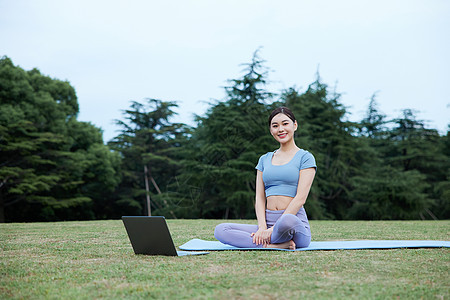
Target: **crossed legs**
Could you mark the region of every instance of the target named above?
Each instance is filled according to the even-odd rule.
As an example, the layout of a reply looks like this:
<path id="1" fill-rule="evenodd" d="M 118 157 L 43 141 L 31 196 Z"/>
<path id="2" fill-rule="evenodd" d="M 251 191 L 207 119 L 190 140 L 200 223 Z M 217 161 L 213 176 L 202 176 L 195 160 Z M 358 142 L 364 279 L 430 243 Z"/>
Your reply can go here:
<path id="1" fill-rule="evenodd" d="M 311 236 L 308 224 L 303 222 L 300 218 L 295 215 L 289 214 L 283 214 L 275 223 L 271 238 L 271 243 L 268 247 L 279 248 L 289 248 L 294 242 L 296 248 L 307 247 L 311 240 Z M 254 244 L 251 234 L 258 230 L 258 226 L 256 225 L 229 223 L 223 223 L 216 226 L 214 235 L 220 242 L 242 248 L 261 248 L 264 246 Z"/>

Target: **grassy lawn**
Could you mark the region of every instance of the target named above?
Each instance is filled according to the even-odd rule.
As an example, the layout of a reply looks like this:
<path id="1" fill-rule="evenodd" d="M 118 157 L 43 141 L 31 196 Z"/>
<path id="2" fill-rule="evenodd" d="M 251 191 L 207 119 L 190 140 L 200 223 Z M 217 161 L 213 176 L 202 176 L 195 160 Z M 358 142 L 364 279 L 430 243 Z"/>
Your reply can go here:
<path id="1" fill-rule="evenodd" d="M 105 298 L 162 298 L 181 299 L 185 298 L 208 299 L 271 299 L 288 298 L 327 299 L 450 299 L 449 269 L 450 265 L 450 249 L 437 248 L 433 249 L 351 250 L 291 252 L 277 251 L 234 251 L 212 252 L 208 255 L 181 257 L 158 257 L 134 255 L 121 220 L 106 221 L 45 223 L 11 224 L 0 224 L 0 299 L 82 299 Z M 450 221 L 310 221 L 314 240 L 361 239 L 411 239 L 450 240 Z M 213 228 L 222 220 L 167 220 L 176 246 L 188 241 L 192 238 L 213 239 Z"/>

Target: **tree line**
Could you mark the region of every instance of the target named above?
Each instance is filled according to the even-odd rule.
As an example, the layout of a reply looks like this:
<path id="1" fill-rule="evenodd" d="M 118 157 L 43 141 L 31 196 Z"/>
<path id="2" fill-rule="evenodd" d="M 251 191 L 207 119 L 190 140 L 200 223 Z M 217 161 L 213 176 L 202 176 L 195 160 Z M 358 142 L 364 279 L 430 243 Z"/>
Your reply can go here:
<path id="1" fill-rule="evenodd" d="M 418 120 L 413 110 L 405 108 L 397 118 L 389 119 L 378 109 L 375 94 L 370 100 L 365 117 L 359 122 L 348 122 L 346 109 L 340 102 L 341 95 L 331 90 L 318 76 L 304 92 L 293 86 L 276 94 L 267 90 L 268 70 L 256 51 L 251 62 L 244 65 L 242 78 L 228 80 L 224 100 L 211 102 L 204 115 L 195 115 L 195 127 L 175 122 L 177 102 L 154 99 L 133 101 L 120 120 L 115 120 L 121 129 L 118 135 L 105 145 L 100 129 L 90 123 L 76 120 L 79 109 L 75 91 L 69 82 L 50 78 L 37 70 L 25 71 L 5 56 L 0 61 L 0 222 L 111 219 L 126 215 L 163 215 L 169 218 L 254 218 L 255 165 L 262 154 L 276 149 L 278 145 L 269 133 L 267 119 L 270 111 L 279 106 L 292 108 L 299 124 L 295 139 L 298 146 L 314 154 L 319 169 L 305 207 L 311 219 L 445 219 L 450 217 L 450 134 L 441 136 L 438 131 L 427 127 L 424 121 Z"/>

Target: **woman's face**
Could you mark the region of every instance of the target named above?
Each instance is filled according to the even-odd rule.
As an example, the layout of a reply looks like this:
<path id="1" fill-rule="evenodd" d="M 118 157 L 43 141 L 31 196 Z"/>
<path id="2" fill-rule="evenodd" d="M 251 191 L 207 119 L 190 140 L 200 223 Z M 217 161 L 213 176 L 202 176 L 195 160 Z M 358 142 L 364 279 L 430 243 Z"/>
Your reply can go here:
<path id="1" fill-rule="evenodd" d="M 283 144 L 292 140 L 294 136 L 294 134 L 297 129 L 297 122 L 292 121 L 287 115 L 280 113 L 275 115 L 271 121 L 270 127 L 270 131 L 272 135 L 279 143 Z"/>

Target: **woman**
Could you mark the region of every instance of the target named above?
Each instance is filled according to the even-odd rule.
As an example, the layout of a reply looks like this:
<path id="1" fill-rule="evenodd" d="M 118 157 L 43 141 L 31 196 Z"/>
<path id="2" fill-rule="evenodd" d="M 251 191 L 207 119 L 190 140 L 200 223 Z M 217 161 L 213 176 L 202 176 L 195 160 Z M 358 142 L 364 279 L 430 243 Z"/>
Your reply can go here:
<path id="1" fill-rule="evenodd" d="M 251 248 L 258 247 L 292 249 L 306 247 L 310 244 L 311 236 L 309 224 L 304 206 L 316 172 L 316 165 L 314 156 L 310 153 L 297 147 L 294 141 L 294 135 L 298 125 L 293 113 L 287 107 L 279 107 L 270 114 L 269 120 L 270 134 L 281 144 L 279 149 L 261 156 L 257 165 L 255 210 L 259 225 L 253 225 L 229 223 L 220 224 L 215 229 L 215 237 L 223 243 L 244 248 Z"/>

